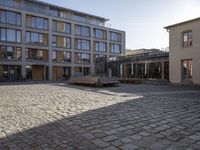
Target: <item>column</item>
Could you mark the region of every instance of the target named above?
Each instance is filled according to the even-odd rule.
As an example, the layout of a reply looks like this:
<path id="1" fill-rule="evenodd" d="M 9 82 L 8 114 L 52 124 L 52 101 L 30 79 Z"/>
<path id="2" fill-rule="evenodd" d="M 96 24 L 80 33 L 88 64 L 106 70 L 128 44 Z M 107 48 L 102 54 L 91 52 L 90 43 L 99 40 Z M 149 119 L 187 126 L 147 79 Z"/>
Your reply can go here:
<path id="1" fill-rule="evenodd" d="M 94 56 L 94 51 L 93 42 L 93 38 L 94 32 L 93 34 L 93 29 L 94 28 L 90 27 L 90 59 L 91 63 L 90 61 L 91 65 L 90 70 L 90 74 L 95 74 L 95 69 Z"/>
<path id="2" fill-rule="evenodd" d="M 120 64 L 120 77 L 123 77 L 123 64 Z"/>
<path id="3" fill-rule="evenodd" d="M 71 76 L 74 76 L 75 68 L 74 69 L 75 65 L 74 67 L 75 61 L 75 51 L 74 53 L 75 45 L 74 34 L 75 28 L 74 30 L 75 26 L 74 24 L 71 24 L 71 38 L 72 36 L 71 41 L 71 47 L 72 51 L 71 52 Z"/>
<path id="4" fill-rule="evenodd" d="M 49 51 L 48 49 L 49 55 L 49 69 L 48 73 L 49 75 L 48 76 L 50 81 L 53 80 L 52 73 L 53 75 L 53 71 L 52 67 L 53 69 L 52 58 L 52 35 L 53 37 L 52 30 L 52 26 L 53 22 L 52 24 L 52 19 L 47 20 L 49 21 Z"/>
<path id="5" fill-rule="evenodd" d="M 148 65 L 147 61 L 145 61 L 145 77 L 147 75 L 147 71 Z"/>
<path id="6" fill-rule="evenodd" d="M 26 35 L 25 37 L 26 33 L 25 29 L 26 27 L 26 21 L 25 23 L 26 19 L 25 20 L 26 16 L 25 13 L 22 13 L 22 63 L 21 67 L 23 68 L 21 68 L 22 74 L 22 78 L 25 79 L 26 79 Z"/>
<path id="7" fill-rule="evenodd" d="M 133 75 L 133 63 L 131 63 L 131 75 Z"/>
<path id="8" fill-rule="evenodd" d="M 164 77 L 164 71 L 165 73 L 164 66 L 164 61 L 162 61 L 162 63 L 161 61 L 162 67 L 161 72 L 162 70 L 161 76 L 162 80 L 166 79 Z"/>

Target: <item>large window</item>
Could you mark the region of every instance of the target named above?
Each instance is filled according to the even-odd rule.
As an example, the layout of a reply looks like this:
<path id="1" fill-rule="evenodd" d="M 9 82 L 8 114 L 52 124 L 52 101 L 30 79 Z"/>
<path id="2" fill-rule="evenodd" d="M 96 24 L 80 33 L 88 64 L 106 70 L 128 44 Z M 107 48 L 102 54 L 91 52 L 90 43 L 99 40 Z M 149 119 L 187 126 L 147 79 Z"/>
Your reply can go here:
<path id="1" fill-rule="evenodd" d="M 48 60 L 48 50 L 36 49 L 26 49 L 26 58 L 27 60 L 36 61 L 43 61 L 47 62 Z"/>
<path id="2" fill-rule="evenodd" d="M 107 44 L 104 42 L 99 42 L 95 41 L 94 43 L 94 47 L 96 52 L 106 52 L 107 50 Z"/>
<path id="3" fill-rule="evenodd" d="M 107 35 L 106 37 L 106 31 L 104 30 L 98 29 L 94 29 L 94 37 L 98 39 L 101 39 L 106 40 Z"/>
<path id="4" fill-rule="evenodd" d="M 21 60 L 21 48 L 17 47 L 4 46 L 0 46 L 0 60 Z"/>
<path id="5" fill-rule="evenodd" d="M 53 21 L 53 27 L 52 27 L 54 32 L 62 32 L 70 34 L 71 32 L 71 24 L 70 23 L 66 23 L 58 21 Z"/>
<path id="6" fill-rule="evenodd" d="M 110 52 L 113 53 L 120 54 L 121 52 L 121 45 L 117 44 L 110 44 Z"/>
<path id="7" fill-rule="evenodd" d="M 55 47 L 61 48 L 65 48 L 70 49 L 71 47 L 71 38 L 67 37 L 59 36 L 53 36 L 52 39 L 52 45 Z"/>
<path id="8" fill-rule="evenodd" d="M 4 5 L 9 7 L 20 8 L 20 4 L 21 0 L 0 0 L 0 5 Z"/>
<path id="9" fill-rule="evenodd" d="M 121 42 L 121 34 L 119 33 L 114 32 L 110 32 L 110 40 L 113 41 L 117 42 Z"/>
<path id="10" fill-rule="evenodd" d="M 183 45 L 184 47 L 188 47 L 192 46 L 192 31 L 187 31 L 189 32 L 184 32 L 183 35 Z"/>
<path id="11" fill-rule="evenodd" d="M 192 60 L 182 60 L 182 76 L 183 80 L 188 80 L 192 79 Z"/>
<path id="12" fill-rule="evenodd" d="M 86 17 L 84 16 L 82 16 L 74 14 L 73 18 L 75 21 L 82 22 L 86 22 Z"/>
<path id="13" fill-rule="evenodd" d="M 52 60 L 55 62 L 65 62 L 70 63 L 71 61 L 71 53 L 70 52 L 62 51 L 53 51 L 52 56 Z"/>
<path id="14" fill-rule="evenodd" d="M 27 27 L 35 28 L 40 29 L 47 30 L 48 28 L 48 19 L 43 18 L 39 17 L 38 17 L 27 15 L 26 18 L 26 23 Z"/>
<path id="15" fill-rule="evenodd" d="M 17 25 L 21 25 L 21 14 L 19 13 L 12 12 L 10 11 L 0 10 L 0 22 L 3 23 Z"/>
<path id="16" fill-rule="evenodd" d="M 48 44 L 48 36 L 49 35 L 40 33 L 32 32 L 26 32 L 26 44 L 41 45 L 47 46 Z"/>
<path id="17" fill-rule="evenodd" d="M 10 42 L 21 43 L 21 31 L 12 29 L 0 28 L 0 32 L 1 38 L 0 36 L 0 41 Z"/>
<path id="18" fill-rule="evenodd" d="M 81 36 L 89 37 L 90 35 L 90 28 L 88 27 L 77 25 L 75 25 L 75 34 Z"/>
<path id="19" fill-rule="evenodd" d="M 90 63 L 90 54 L 86 53 L 75 53 L 75 63 L 79 64 Z"/>
<path id="20" fill-rule="evenodd" d="M 90 50 L 90 41 L 88 40 L 79 39 L 75 39 L 75 49 L 82 50 Z"/>

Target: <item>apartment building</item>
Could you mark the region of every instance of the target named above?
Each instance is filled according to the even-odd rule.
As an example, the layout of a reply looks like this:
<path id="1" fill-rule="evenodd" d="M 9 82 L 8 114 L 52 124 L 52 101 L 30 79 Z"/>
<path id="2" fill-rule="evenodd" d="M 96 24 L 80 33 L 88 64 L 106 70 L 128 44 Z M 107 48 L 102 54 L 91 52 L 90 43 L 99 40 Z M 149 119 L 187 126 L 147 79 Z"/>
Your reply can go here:
<path id="1" fill-rule="evenodd" d="M 189 83 L 200 84 L 200 18 L 190 20 L 165 27 L 165 29 L 167 29 L 169 33 L 169 44 L 170 54 L 169 58 L 170 66 L 170 75 L 169 75 L 171 83 Z"/>
<path id="2" fill-rule="evenodd" d="M 0 0 L 0 81 L 25 79 L 30 80 L 58 80 L 67 78 L 74 75 L 80 75 L 95 74 L 95 66 L 97 62 L 103 58 L 103 60 L 108 60 L 114 56 L 124 54 L 125 50 L 125 32 L 120 30 L 113 29 L 106 26 L 107 19 L 93 15 L 65 8 L 60 7 L 35 0 Z"/>

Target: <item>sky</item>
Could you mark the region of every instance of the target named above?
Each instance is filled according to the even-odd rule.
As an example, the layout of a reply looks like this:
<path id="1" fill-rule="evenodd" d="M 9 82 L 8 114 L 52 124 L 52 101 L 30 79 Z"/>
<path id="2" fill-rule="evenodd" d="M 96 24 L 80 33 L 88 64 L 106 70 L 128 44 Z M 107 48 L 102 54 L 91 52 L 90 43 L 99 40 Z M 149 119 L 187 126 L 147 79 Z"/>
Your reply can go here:
<path id="1" fill-rule="evenodd" d="M 159 49 L 168 47 L 169 43 L 168 37 L 168 33 L 163 27 L 180 22 L 200 17 L 200 0 L 41 0 L 41 1 L 72 9 L 80 11 L 110 19 L 107 23 L 113 28 L 122 30 L 126 32 L 126 49 L 152 48 L 157 48 Z"/>

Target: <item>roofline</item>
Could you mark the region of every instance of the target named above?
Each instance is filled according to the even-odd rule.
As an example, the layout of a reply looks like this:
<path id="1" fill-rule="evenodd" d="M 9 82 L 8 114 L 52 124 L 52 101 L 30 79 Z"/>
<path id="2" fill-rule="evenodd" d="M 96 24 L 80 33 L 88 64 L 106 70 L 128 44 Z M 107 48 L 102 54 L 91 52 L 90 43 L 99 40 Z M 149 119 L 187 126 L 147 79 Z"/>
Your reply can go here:
<path id="1" fill-rule="evenodd" d="M 178 23 L 164 27 L 164 28 L 168 30 L 169 29 L 176 26 L 183 25 L 184 24 L 193 22 L 198 21 L 200 20 L 200 17 L 186 21 Z"/>
<path id="2" fill-rule="evenodd" d="M 59 6 L 45 2 L 43 2 L 39 0 L 28 0 L 39 4 L 41 4 L 46 5 L 52 7 L 53 7 L 64 10 L 69 11 L 76 13 L 85 15 L 90 16 L 104 20 L 105 22 L 108 21 L 109 21 L 109 19 L 102 17 L 94 15 L 87 13 L 86 13 L 79 11 L 67 8 Z"/>

